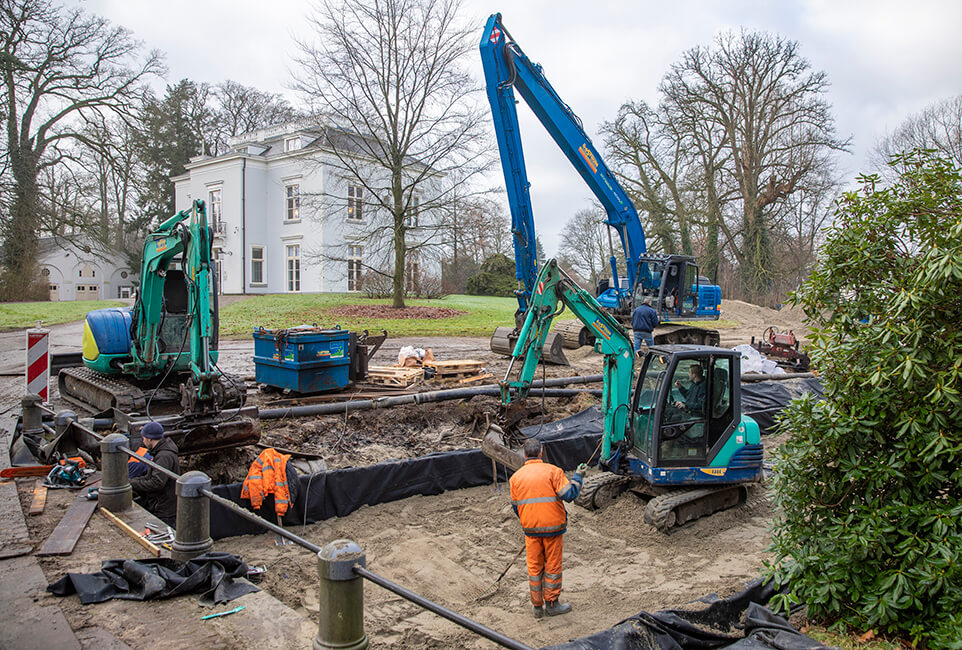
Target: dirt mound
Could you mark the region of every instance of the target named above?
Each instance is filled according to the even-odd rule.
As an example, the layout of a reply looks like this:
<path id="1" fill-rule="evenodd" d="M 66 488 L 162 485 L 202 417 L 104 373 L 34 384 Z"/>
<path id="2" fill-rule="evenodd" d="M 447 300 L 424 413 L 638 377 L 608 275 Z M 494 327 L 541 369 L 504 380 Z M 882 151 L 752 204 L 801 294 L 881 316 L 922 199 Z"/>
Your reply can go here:
<path id="1" fill-rule="evenodd" d="M 398 309 L 388 305 L 371 305 L 353 304 L 330 309 L 329 313 L 336 316 L 377 319 L 424 319 L 429 318 L 433 319 L 448 318 L 464 315 L 468 312 L 449 308 L 445 308 L 418 306 L 411 306 Z"/>

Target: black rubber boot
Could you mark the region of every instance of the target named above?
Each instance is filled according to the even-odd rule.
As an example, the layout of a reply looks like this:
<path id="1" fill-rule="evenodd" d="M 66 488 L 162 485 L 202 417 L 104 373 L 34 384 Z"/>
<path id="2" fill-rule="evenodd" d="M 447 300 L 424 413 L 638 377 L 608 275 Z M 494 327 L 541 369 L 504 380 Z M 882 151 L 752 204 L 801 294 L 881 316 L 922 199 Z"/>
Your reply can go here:
<path id="1" fill-rule="evenodd" d="M 565 603 L 561 604 L 556 601 L 546 601 L 545 608 L 545 613 L 549 616 L 556 616 L 565 614 L 571 611 L 571 603 Z"/>
<path id="2" fill-rule="evenodd" d="M 535 619 L 542 619 L 544 616 L 544 610 L 543 606 L 533 606 L 533 614 Z"/>

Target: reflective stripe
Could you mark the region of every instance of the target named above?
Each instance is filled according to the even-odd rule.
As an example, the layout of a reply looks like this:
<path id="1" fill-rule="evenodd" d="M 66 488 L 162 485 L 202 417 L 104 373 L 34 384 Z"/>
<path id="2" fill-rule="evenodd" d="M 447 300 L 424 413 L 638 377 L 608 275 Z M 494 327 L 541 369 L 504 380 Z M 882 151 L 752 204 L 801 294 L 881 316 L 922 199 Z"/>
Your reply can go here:
<path id="1" fill-rule="evenodd" d="M 557 574 L 551 574 L 545 573 L 544 576 L 545 580 L 560 580 L 562 579 L 562 575 L 561 573 Z"/>
<path id="2" fill-rule="evenodd" d="M 512 505 L 521 505 L 526 504 L 539 503 L 556 502 L 560 500 L 558 496 L 551 497 L 540 497 L 517 500 L 511 500 Z"/>
<path id="3" fill-rule="evenodd" d="M 523 533 L 531 535 L 542 533 L 552 533 L 550 532 L 560 533 L 566 529 L 566 522 L 555 526 L 523 528 Z"/>
<path id="4" fill-rule="evenodd" d="M 246 478 L 249 480 L 253 479 L 260 480 L 262 479 L 262 476 L 258 475 L 250 475 Z"/>
<path id="5" fill-rule="evenodd" d="M 553 588 L 557 589 L 561 587 L 562 583 L 561 579 L 555 580 L 551 580 L 545 579 L 545 586 L 550 589 Z"/>
<path id="6" fill-rule="evenodd" d="M 543 592 L 543 589 L 541 585 L 539 585 L 535 587 L 529 585 L 529 592 L 539 594 Z"/>

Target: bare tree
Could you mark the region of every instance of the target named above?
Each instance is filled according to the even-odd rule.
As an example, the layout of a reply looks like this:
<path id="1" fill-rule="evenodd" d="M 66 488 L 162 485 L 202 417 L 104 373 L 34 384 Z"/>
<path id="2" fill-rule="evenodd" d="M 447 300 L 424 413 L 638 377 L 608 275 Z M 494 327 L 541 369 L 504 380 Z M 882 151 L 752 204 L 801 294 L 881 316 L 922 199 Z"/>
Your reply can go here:
<path id="1" fill-rule="evenodd" d="M 44 170 L 60 165 L 70 157 L 69 143 L 88 141 L 83 127 L 109 113 L 128 114 L 145 78 L 163 72 L 160 56 L 156 51 L 141 57 L 140 46 L 125 29 L 77 9 L 63 9 L 45 0 L 0 0 L 0 73 L 3 85 L 2 109 L 6 139 L 6 155 L 13 178 L 9 219 L 3 224 L 5 237 L 4 262 L 11 277 L 26 283 L 32 281 L 37 249 L 38 229 L 43 210 L 38 179 Z"/>
<path id="2" fill-rule="evenodd" d="M 443 246 L 443 226 L 436 214 L 449 204 L 472 196 L 470 188 L 490 166 L 492 159 L 483 128 L 484 114 L 473 97 L 477 86 L 462 64 L 475 46 L 475 31 L 458 23 L 459 0 L 321 0 L 308 20 L 317 40 L 299 42 L 299 67 L 294 86 L 303 96 L 315 120 L 328 126 L 325 147 L 332 155 L 319 161 L 332 167 L 344 186 L 325 189 L 323 219 L 345 220 L 363 214 L 363 227 L 348 225 L 346 237 L 353 245 L 363 241 L 367 268 L 392 274 L 393 306 L 404 307 L 404 274 L 409 250 L 425 253 Z M 322 255 L 328 260 L 344 259 L 344 251 L 326 250 Z"/>
<path id="3" fill-rule="evenodd" d="M 770 34 L 745 32 L 719 36 L 714 48 L 696 47 L 686 52 L 667 74 L 660 87 L 666 101 L 698 122 L 709 124 L 721 134 L 726 161 L 719 171 L 718 181 L 737 189 L 740 218 L 731 226 L 723 218 L 717 222 L 737 260 L 742 288 L 749 300 L 768 300 L 774 285 L 774 231 L 789 209 L 788 197 L 820 182 L 835 150 L 846 150 L 849 141 L 836 138 L 834 123 L 825 95 L 828 83 L 824 72 L 812 72 L 808 62 L 798 53 L 798 44 Z"/>
<path id="4" fill-rule="evenodd" d="M 213 91 L 217 101 L 217 134 L 215 148 L 215 154 L 227 152 L 227 142 L 229 138 L 261 128 L 293 121 L 297 118 L 297 113 L 282 95 L 265 92 L 229 80 L 216 85 Z"/>
<path id="5" fill-rule="evenodd" d="M 606 266 L 607 234 L 606 216 L 604 210 L 596 204 L 593 208 L 580 210 L 566 222 L 560 234 L 559 254 L 566 260 L 568 265 L 580 276 L 588 280 L 592 289 L 597 286 L 598 281 Z"/>
<path id="6" fill-rule="evenodd" d="M 884 175 L 898 175 L 899 171 L 888 164 L 892 156 L 911 149 L 933 149 L 941 156 L 952 162 L 958 167 L 962 167 L 962 96 L 956 96 L 938 102 L 928 107 L 921 112 L 906 119 L 893 133 L 881 140 L 873 152 L 873 164 Z"/>

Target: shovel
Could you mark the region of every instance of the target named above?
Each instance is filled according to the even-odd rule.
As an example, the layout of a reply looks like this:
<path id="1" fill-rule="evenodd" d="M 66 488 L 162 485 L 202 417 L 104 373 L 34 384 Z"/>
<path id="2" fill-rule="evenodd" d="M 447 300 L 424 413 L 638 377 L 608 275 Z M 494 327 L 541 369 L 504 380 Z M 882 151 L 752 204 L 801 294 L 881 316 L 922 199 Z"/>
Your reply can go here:
<path id="1" fill-rule="evenodd" d="M 295 543 L 289 539 L 285 537 L 275 533 L 274 538 L 274 542 L 275 546 L 293 545 Z M 281 528 L 283 528 L 282 519 L 279 515 L 276 515 L 276 519 L 277 525 Z"/>
<path id="2" fill-rule="evenodd" d="M 497 579 L 491 586 L 483 590 L 476 595 L 473 600 L 476 601 L 482 601 L 496 594 L 500 587 L 500 583 L 508 571 L 514 564 L 523 551 L 527 547 L 523 544 L 512 559 L 506 566 Z"/>

